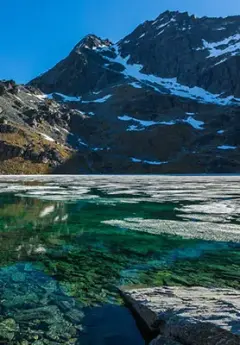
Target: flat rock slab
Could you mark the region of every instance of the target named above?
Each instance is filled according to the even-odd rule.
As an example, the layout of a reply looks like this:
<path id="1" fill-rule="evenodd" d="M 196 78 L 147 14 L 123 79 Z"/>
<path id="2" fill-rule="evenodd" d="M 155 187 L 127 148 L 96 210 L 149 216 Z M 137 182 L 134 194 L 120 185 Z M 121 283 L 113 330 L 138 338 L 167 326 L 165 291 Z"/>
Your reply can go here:
<path id="1" fill-rule="evenodd" d="M 122 292 L 126 300 L 145 323 L 151 331 L 159 328 L 159 332 L 172 341 L 177 341 L 183 344 L 190 345 L 240 345 L 240 291 L 231 289 L 226 289 L 195 287 L 191 288 L 179 287 L 163 287 L 159 288 L 151 288 L 132 290 L 122 288 Z M 156 342 L 152 344 L 162 344 Z"/>

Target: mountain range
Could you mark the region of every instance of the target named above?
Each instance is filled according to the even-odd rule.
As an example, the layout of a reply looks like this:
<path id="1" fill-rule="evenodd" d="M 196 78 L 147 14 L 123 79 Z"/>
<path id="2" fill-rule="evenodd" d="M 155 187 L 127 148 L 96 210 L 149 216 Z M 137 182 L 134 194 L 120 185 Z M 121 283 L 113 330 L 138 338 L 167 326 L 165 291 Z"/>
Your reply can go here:
<path id="1" fill-rule="evenodd" d="M 83 38 L 73 49 L 68 56 L 51 69 L 25 85 L 17 85 L 12 81 L 1 81 L 0 89 L 0 173 L 87 173 L 235 173 L 240 172 L 240 15 L 224 18 L 198 18 L 185 13 L 167 11 L 152 21 L 147 21 L 140 25 L 131 33 L 116 43 L 91 34 Z"/>

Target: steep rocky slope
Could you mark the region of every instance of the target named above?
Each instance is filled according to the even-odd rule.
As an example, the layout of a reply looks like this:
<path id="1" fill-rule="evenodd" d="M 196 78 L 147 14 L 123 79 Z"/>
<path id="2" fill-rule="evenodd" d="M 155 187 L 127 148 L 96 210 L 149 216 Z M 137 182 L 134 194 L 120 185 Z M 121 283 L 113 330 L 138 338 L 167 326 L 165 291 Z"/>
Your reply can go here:
<path id="1" fill-rule="evenodd" d="M 239 82 L 240 50 L 240 16 L 224 18 L 197 18 L 186 13 L 172 12 L 167 11 L 153 21 L 148 21 L 138 26 L 132 33 L 115 44 L 94 35 L 88 35 L 79 42 L 68 56 L 47 72 L 30 82 L 26 89 L 22 87 L 18 97 L 24 97 L 30 93 L 37 93 L 38 109 L 43 113 L 41 104 L 50 102 L 59 109 L 48 116 L 46 131 L 41 126 L 37 129 L 59 141 L 52 119 L 58 117 L 60 131 L 64 131 L 65 135 L 60 142 L 75 151 L 70 153 L 67 160 L 58 164 L 54 163 L 51 171 L 59 173 L 167 173 L 240 172 L 240 86 Z M 25 112 L 24 122 L 32 121 Z M 61 122 L 67 112 L 67 121 Z"/>
<path id="2" fill-rule="evenodd" d="M 43 94 L 39 91 L 22 86 L 18 86 L 11 81 L 2 83 L 1 82 L 0 110 L 0 173 L 14 174 L 45 173 L 51 172 L 54 168 L 63 163 L 72 155 L 73 149 L 65 143 L 66 129 L 68 126 L 67 121 L 69 118 L 68 109 L 61 106 L 56 102 L 48 100 L 44 100 Z"/>

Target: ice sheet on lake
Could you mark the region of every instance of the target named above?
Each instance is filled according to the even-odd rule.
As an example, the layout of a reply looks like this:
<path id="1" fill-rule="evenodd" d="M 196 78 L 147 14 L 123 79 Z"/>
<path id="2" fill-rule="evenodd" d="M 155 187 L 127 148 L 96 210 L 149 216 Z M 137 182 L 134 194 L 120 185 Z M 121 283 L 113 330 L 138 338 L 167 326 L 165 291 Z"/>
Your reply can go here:
<path id="1" fill-rule="evenodd" d="M 133 218 L 127 218 L 123 220 L 112 220 L 102 221 L 102 223 L 122 228 L 136 231 L 145 232 L 157 235 L 163 234 L 167 234 L 179 236 L 186 238 L 196 238 L 205 240 L 209 241 L 226 242 L 236 242 L 240 243 L 240 232 L 239 225 L 229 224 L 217 224 L 209 222 L 198 222 L 186 221 L 186 222 L 170 220 L 155 219 Z"/>
<path id="2" fill-rule="evenodd" d="M 54 212 L 55 208 L 55 206 L 53 205 L 49 206 L 46 207 L 46 208 L 42 210 L 39 216 L 40 218 L 44 218 L 45 217 L 53 212 Z"/>
<path id="3" fill-rule="evenodd" d="M 155 176 L 151 175 L 145 176 L 90 175 L 72 176 L 68 175 L 54 176 L 0 176 L 0 193 L 11 193 L 22 198 L 31 198 L 44 200 L 69 202 L 83 200 L 87 203 L 103 205 L 112 205 L 117 207 L 121 204 L 153 203 L 155 208 L 159 203 L 159 219 L 144 219 L 138 218 L 114 219 L 108 224 L 138 231 L 145 231 L 156 234 L 163 233 L 182 236 L 188 238 L 199 238 L 207 240 L 240 242 L 240 176 Z M 167 202 L 176 203 L 175 209 L 176 215 L 179 220 L 171 221 L 166 220 L 162 214 L 160 205 Z M 53 202 L 41 211 L 44 218 L 52 209 Z M 138 162 L 140 159 L 135 158 Z"/>
<path id="4" fill-rule="evenodd" d="M 182 212 L 191 213 L 195 212 L 200 213 L 204 213 L 217 215 L 226 214 L 224 215 L 231 214 L 239 214 L 240 216 L 240 204 L 236 204 L 234 203 L 230 200 L 225 200 L 221 201 L 216 201 L 206 202 L 202 204 L 192 205 L 185 206 L 180 209 Z"/>

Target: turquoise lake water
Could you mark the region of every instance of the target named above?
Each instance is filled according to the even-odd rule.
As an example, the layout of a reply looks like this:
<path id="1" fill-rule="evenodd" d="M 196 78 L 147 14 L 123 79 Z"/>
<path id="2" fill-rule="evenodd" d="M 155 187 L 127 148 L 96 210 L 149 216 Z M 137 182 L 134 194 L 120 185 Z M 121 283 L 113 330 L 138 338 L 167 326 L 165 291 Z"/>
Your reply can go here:
<path id="1" fill-rule="evenodd" d="M 89 344 L 107 345 L 130 344 L 146 344 L 130 312 L 124 305 L 117 288 L 123 286 L 134 287 L 172 285 L 240 288 L 240 177 L 234 176 L 90 176 L 38 176 L 34 177 L 0 177 L 0 344 L 24 345 Z"/>

